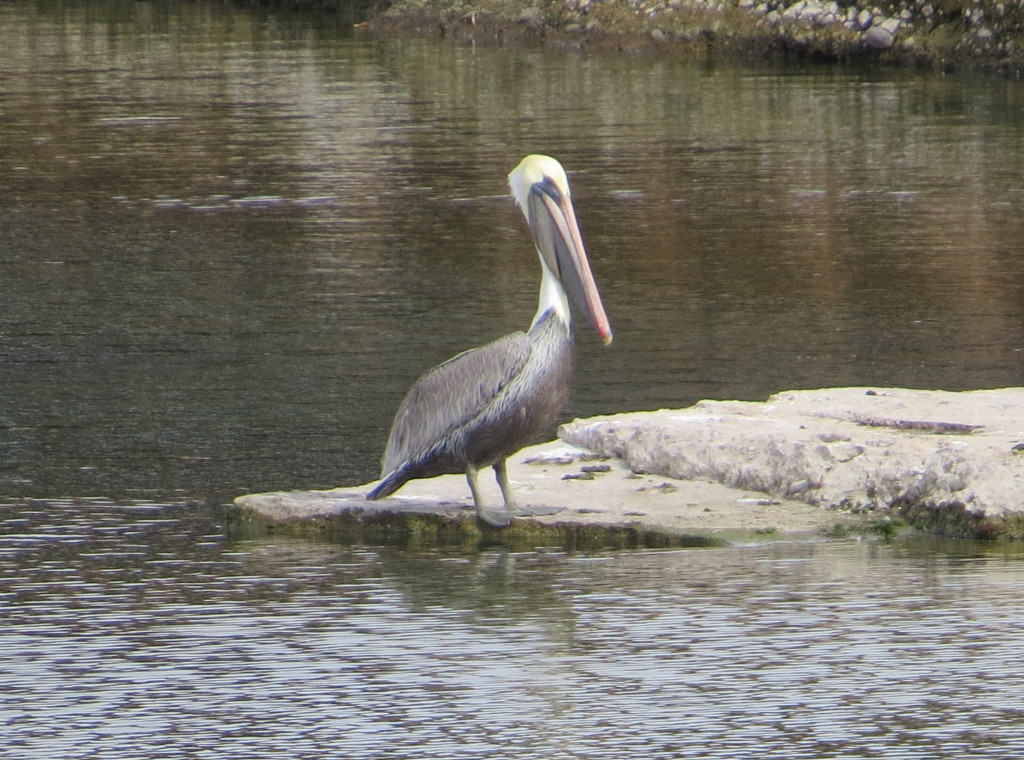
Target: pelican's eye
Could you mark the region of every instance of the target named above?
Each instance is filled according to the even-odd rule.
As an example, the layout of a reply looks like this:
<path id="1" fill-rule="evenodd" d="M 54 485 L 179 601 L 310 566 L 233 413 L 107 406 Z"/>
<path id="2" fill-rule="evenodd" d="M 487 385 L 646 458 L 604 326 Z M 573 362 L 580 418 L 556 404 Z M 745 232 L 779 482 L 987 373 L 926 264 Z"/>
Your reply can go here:
<path id="1" fill-rule="evenodd" d="M 561 203 L 562 194 L 555 181 L 549 176 L 545 176 L 544 178 L 533 185 L 534 190 L 545 194 L 557 203 Z"/>

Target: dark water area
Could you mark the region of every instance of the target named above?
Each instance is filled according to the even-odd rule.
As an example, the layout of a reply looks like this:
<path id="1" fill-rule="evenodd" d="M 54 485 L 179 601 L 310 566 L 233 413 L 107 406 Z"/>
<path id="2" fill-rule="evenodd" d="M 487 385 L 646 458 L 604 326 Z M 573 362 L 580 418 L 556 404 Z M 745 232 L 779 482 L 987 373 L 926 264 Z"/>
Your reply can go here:
<path id="1" fill-rule="evenodd" d="M 424 369 L 459 351 L 528 324 L 535 307 L 538 267 L 522 221 L 506 194 L 505 175 L 526 152 L 551 152 L 570 169 L 581 223 L 617 336 L 609 350 L 582 329 L 572 416 L 687 405 L 702 398 L 759 399 L 783 389 L 854 384 L 966 389 L 1020 384 L 1022 353 L 1022 93 L 1016 82 L 824 67 L 749 69 L 698 67 L 665 59 L 447 45 L 444 41 L 374 40 L 337 17 L 242 10 L 207 4 L 13 3 L 0 8 L 3 61 L 0 238 L 0 494 L 225 500 L 245 491 L 347 485 L 372 478 L 391 416 L 406 388 Z"/>

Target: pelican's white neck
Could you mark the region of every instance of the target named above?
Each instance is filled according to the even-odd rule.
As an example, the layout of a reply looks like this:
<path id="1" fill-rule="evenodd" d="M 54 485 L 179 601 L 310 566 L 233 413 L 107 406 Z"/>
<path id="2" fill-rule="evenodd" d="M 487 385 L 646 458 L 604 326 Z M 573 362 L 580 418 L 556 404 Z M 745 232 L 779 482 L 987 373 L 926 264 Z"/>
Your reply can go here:
<path id="1" fill-rule="evenodd" d="M 571 318 L 567 295 L 560 281 L 550 270 L 541 258 L 542 274 L 542 279 L 540 288 L 538 310 L 531 325 L 531 328 L 536 326 L 543 316 L 549 311 L 554 310 L 555 314 L 567 327 L 571 325 Z"/>

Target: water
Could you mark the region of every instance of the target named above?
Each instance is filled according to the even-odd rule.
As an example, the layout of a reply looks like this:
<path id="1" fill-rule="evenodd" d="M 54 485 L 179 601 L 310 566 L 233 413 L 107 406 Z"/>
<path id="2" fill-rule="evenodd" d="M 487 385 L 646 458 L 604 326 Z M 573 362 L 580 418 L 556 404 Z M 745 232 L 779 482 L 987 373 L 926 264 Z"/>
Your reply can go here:
<path id="1" fill-rule="evenodd" d="M 571 416 L 686 405 L 702 398 L 756 399 L 790 388 L 856 384 L 958 389 L 1018 385 L 1022 377 L 1023 97 L 1017 83 L 817 67 L 746 69 L 695 66 L 670 60 L 379 40 L 353 33 L 346 20 L 151 2 L 36 5 L 18 2 L 0 8 L 3 77 L 0 236 L 0 381 L 0 492 L 15 496 L 96 495 L 121 498 L 226 500 L 246 491 L 345 485 L 373 478 L 393 410 L 421 371 L 462 350 L 528 324 L 535 307 L 538 270 L 523 222 L 506 194 L 505 175 L 525 153 L 542 149 L 559 157 L 572 173 L 578 213 L 617 338 L 608 350 L 583 329 Z"/>
<path id="2" fill-rule="evenodd" d="M 56 501 L 7 509 L 0 555 L 1 714 L 5 758 L 425 758 L 893 758 L 1011 758 L 1023 751 L 1024 688 L 1019 666 L 1024 569 L 1021 552 L 961 544 L 783 543 L 710 550 L 567 556 L 553 550 L 512 554 L 497 549 L 471 555 L 346 546 L 268 538 L 232 543 L 200 520 L 194 509 Z"/>
<path id="3" fill-rule="evenodd" d="M 856 384 L 958 389 L 1021 384 L 1024 165 L 1022 92 L 1017 83 L 846 68 L 697 66 L 656 58 L 374 39 L 351 31 L 350 19 L 148 1 L 0 5 L 0 655 L 1 755 L 22 758 L 442 757 L 1003 758 L 1021 755 L 1021 554 L 970 545 L 775 544 L 669 553 L 566 556 L 555 550 L 472 554 L 342 546 L 229 533 L 218 507 L 244 491 L 353 484 L 372 478 L 395 405 L 424 367 L 530 322 L 538 269 L 503 179 L 525 152 L 550 151 L 569 168 L 582 227 L 617 335 L 609 350 L 582 329 L 575 398 L 565 417 L 688 404 L 705 397 L 756 399 L 787 388 Z"/>

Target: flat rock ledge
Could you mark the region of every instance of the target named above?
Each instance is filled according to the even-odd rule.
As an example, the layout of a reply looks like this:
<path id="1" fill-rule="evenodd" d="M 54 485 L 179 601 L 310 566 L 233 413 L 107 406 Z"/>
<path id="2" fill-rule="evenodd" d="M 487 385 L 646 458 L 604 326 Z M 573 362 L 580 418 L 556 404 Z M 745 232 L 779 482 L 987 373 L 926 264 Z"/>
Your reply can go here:
<path id="1" fill-rule="evenodd" d="M 906 524 L 950 537 L 1024 538 L 1024 388 L 955 392 L 878 388 L 840 388 L 781 392 L 762 402 L 702 401 L 686 409 L 631 413 L 578 420 L 560 427 L 559 440 L 526 449 L 510 461 L 510 474 L 524 510 L 508 529 L 496 530 L 478 523 L 463 476 L 447 476 L 409 483 L 394 497 L 370 503 L 363 498 L 373 485 L 326 490 L 241 495 L 235 502 L 240 516 L 283 531 L 339 535 L 355 541 L 395 541 L 427 544 L 500 542 L 516 546 L 557 545 L 565 549 L 715 544 L 756 536 L 807 534 L 844 535 Z M 491 478 L 480 478 L 487 498 L 497 504 L 501 498 Z"/>

